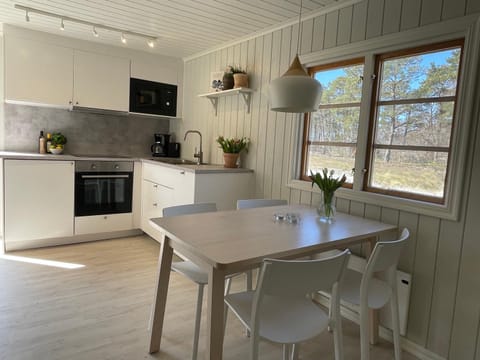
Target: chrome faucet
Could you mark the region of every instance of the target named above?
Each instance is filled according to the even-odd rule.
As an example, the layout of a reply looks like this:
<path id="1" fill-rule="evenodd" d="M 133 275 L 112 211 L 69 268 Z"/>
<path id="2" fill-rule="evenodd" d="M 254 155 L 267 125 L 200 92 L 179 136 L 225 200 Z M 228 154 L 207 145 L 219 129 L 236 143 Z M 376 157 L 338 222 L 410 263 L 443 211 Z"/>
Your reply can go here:
<path id="1" fill-rule="evenodd" d="M 197 163 L 198 165 L 203 164 L 203 160 L 202 141 L 202 134 L 197 130 L 187 130 L 184 137 L 184 142 L 186 139 L 188 134 L 190 133 L 194 133 L 198 134 L 200 138 L 200 143 L 199 150 L 198 153 L 195 147 L 194 158 L 197 158 Z"/>

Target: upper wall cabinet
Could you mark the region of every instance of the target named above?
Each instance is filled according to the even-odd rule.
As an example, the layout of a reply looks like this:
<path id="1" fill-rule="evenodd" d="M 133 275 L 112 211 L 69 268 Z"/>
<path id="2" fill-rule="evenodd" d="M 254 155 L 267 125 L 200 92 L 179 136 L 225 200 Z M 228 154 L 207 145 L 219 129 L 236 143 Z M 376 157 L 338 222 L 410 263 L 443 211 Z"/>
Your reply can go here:
<path id="1" fill-rule="evenodd" d="M 114 57 L 75 50 L 74 53 L 74 106 L 90 108 L 95 108 L 128 112 L 129 108 L 129 90 L 130 68 L 130 60 L 122 58 Z"/>
<path id="2" fill-rule="evenodd" d="M 15 37 L 5 37 L 5 67 L 6 71 L 5 78 L 5 97 L 7 101 L 46 104 L 52 106 L 68 107 L 72 102 L 73 79 L 73 49 L 48 44 Z"/>

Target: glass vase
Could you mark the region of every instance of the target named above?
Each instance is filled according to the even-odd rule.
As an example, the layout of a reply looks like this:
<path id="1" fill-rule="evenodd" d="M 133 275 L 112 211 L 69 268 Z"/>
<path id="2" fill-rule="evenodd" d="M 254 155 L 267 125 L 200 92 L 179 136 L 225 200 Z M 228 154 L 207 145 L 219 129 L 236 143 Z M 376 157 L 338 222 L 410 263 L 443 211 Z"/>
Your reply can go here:
<path id="1" fill-rule="evenodd" d="M 329 223 L 329 224 L 333 222 L 335 217 L 336 209 L 334 205 L 335 201 L 334 194 L 334 192 L 332 192 L 324 191 L 322 195 L 322 199 L 320 204 L 317 210 L 318 215 L 320 216 L 319 219 L 322 222 Z"/>

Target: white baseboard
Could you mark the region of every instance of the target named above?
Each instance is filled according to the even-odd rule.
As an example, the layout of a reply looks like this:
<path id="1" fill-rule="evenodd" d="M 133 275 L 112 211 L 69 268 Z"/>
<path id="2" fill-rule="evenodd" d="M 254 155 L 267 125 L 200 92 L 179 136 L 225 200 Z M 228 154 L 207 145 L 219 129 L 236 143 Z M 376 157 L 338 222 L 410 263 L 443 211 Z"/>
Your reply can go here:
<path id="1" fill-rule="evenodd" d="M 402 336 L 401 339 L 401 347 L 404 351 L 408 352 L 416 357 L 421 360 L 447 360 L 437 354 L 436 354 L 421 346 Z M 348 308 L 341 306 L 341 316 L 359 325 L 359 314 Z M 393 343 L 392 331 L 382 326 L 379 326 L 379 336 L 383 339 Z M 318 303 L 326 307 L 330 306 L 329 305 L 329 297 L 320 294 L 316 294 L 315 299 Z"/>

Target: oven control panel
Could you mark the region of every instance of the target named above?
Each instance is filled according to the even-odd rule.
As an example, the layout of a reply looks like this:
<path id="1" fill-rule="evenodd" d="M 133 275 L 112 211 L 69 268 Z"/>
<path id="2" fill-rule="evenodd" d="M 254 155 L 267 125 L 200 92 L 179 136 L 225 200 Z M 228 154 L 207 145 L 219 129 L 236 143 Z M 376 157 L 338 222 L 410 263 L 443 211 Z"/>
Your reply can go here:
<path id="1" fill-rule="evenodd" d="M 78 172 L 132 172 L 135 164 L 131 161 L 98 161 L 82 160 L 75 162 L 75 171 Z"/>

